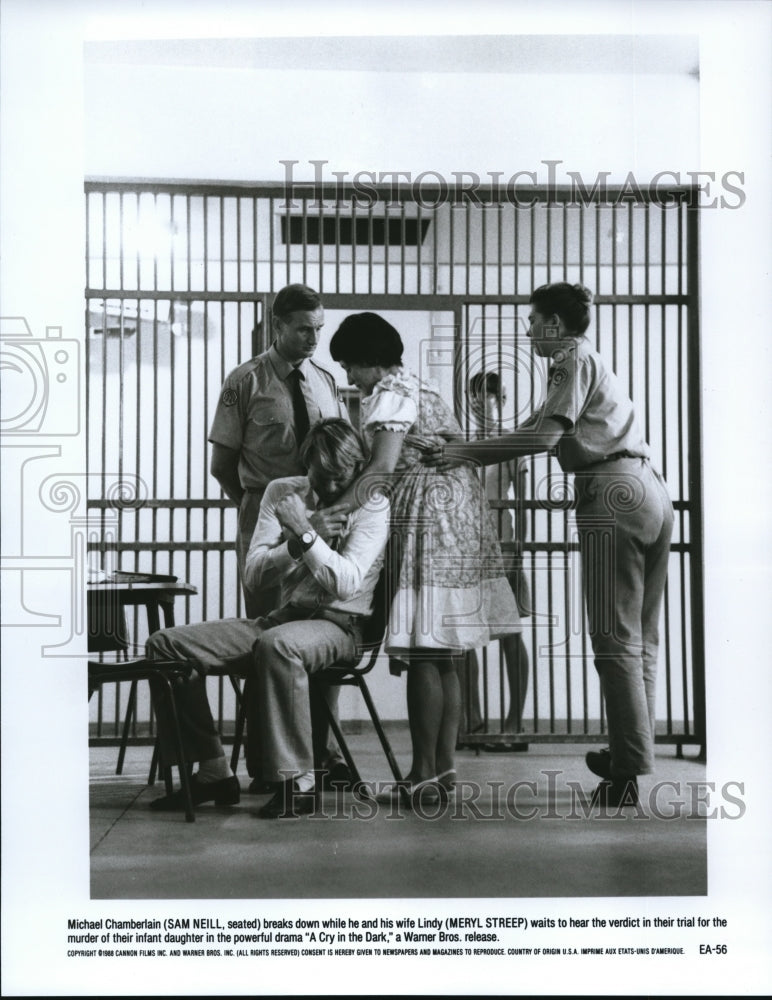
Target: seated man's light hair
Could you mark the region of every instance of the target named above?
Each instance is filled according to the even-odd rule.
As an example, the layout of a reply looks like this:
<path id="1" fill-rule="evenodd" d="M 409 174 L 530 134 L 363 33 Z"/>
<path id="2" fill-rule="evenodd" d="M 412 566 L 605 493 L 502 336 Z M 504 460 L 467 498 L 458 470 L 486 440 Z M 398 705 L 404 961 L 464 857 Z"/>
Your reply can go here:
<path id="1" fill-rule="evenodd" d="M 366 457 L 363 443 L 357 431 L 345 419 L 334 417 L 320 420 L 311 427 L 300 448 L 300 459 L 306 467 L 313 456 L 325 473 L 337 473 L 357 470 L 366 464 Z"/>

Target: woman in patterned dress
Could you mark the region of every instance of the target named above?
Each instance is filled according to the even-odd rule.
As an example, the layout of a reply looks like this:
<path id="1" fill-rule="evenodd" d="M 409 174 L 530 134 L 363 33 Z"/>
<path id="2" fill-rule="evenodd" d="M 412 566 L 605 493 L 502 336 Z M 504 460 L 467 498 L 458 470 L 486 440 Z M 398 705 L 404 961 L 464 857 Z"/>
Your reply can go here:
<path id="1" fill-rule="evenodd" d="M 412 744 L 412 763 L 407 779 L 408 794 L 430 786 L 436 791 L 453 789 L 455 774 L 454 754 L 460 715 L 460 688 L 454 658 L 520 628 L 516 605 L 504 571 L 495 527 L 475 469 L 466 463 L 442 471 L 420 464 L 425 450 L 462 431 L 437 387 L 402 367 L 403 344 L 397 330 L 379 315 L 367 312 L 346 317 L 331 340 L 331 355 L 347 372 L 348 381 L 362 392 L 361 430 L 372 455 L 363 475 L 335 504 L 342 510 L 353 510 L 375 486 L 389 490 L 392 511 L 391 566 L 393 596 L 385 644 L 394 674 L 407 667 L 407 705 Z"/>

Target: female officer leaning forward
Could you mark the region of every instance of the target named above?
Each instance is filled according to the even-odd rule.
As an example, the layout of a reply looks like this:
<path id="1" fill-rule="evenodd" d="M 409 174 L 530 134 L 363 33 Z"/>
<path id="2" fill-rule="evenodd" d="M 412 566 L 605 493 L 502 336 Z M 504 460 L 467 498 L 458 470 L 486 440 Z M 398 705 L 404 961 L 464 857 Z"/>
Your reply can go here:
<path id="1" fill-rule="evenodd" d="M 466 443 L 452 441 L 428 453 L 423 461 L 435 465 L 466 458 L 487 466 L 554 448 L 563 471 L 575 473 L 576 515 L 582 564 L 582 577 L 595 665 L 599 675 L 608 719 L 609 749 L 587 753 L 588 768 L 603 779 L 595 791 L 594 802 L 614 807 L 638 803 L 637 776 L 653 771 L 656 674 L 660 610 L 667 572 L 674 511 L 663 478 L 649 463 L 649 448 L 640 431 L 631 400 L 584 335 L 590 323 L 591 292 L 582 286 L 561 282 L 538 287 L 530 297 L 529 334 L 536 354 L 551 358 L 546 397 L 541 407 L 512 433 Z"/>

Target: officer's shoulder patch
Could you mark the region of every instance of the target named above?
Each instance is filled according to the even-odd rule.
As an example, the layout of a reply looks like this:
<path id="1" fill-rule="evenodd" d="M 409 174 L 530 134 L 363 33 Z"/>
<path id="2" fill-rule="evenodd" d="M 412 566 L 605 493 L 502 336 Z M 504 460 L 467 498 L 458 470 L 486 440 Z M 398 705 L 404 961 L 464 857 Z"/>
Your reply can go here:
<path id="1" fill-rule="evenodd" d="M 238 393 L 233 387 L 225 387 L 221 396 L 221 402 L 226 406 L 230 406 L 235 405 L 238 401 Z"/>

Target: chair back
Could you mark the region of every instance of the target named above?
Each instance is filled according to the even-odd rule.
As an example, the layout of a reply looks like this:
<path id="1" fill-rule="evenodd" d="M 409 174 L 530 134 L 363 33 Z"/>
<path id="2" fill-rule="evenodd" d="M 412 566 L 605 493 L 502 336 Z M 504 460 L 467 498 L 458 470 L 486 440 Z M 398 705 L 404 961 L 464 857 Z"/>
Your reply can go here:
<path id="1" fill-rule="evenodd" d="M 128 649 L 129 639 L 125 611 L 115 591 L 89 591 L 87 595 L 88 653 L 123 652 Z"/>
<path id="2" fill-rule="evenodd" d="M 362 640 L 359 650 L 361 656 L 379 648 L 384 638 L 390 607 L 390 595 L 387 583 L 387 572 L 384 564 L 377 580 L 373 596 L 373 609 L 371 615 L 363 621 L 362 634 Z"/>

